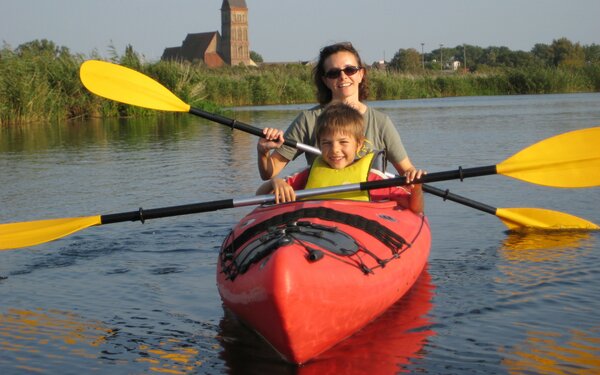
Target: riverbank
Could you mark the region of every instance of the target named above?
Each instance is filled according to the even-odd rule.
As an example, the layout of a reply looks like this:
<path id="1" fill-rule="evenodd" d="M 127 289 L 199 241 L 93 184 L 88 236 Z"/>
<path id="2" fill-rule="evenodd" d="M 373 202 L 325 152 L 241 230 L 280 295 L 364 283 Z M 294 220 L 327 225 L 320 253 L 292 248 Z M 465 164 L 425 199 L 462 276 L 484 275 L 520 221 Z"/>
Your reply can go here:
<path id="1" fill-rule="evenodd" d="M 88 58 L 80 55 L 72 55 L 65 51 L 37 51 L 33 53 L 18 53 L 5 49 L 0 52 L 0 125 L 6 125 L 48 121 L 63 121 L 77 118 L 94 117 L 132 117 L 155 116 L 158 112 L 120 104 L 94 96 L 82 86 L 78 74 L 79 65 Z M 130 58 L 126 55 L 114 60 L 157 79 L 184 101 L 196 107 L 211 111 L 218 111 L 222 108 L 236 106 L 311 103 L 315 101 L 311 75 L 311 66 L 302 64 L 266 65 L 258 68 L 241 66 L 210 69 L 203 66 L 174 62 L 162 62 L 142 63 L 136 58 Z M 369 100 L 388 100 L 458 96 L 471 96 L 589 92 L 600 92 L 600 65 L 589 65 L 579 68 L 503 68 L 474 73 L 467 73 L 460 71 L 428 72 L 421 74 L 409 74 L 369 68 L 370 88 Z"/>

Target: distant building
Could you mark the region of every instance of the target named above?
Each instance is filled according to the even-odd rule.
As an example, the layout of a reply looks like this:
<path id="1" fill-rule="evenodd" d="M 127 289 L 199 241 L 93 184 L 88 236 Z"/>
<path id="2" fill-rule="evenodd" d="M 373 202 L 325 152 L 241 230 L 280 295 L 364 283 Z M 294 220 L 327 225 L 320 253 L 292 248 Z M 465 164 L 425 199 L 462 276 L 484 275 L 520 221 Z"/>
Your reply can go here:
<path id="1" fill-rule="evenodd" d="M 373 62 L 372 67 L 372 68 L 381 70 L 385 70 L 386 69 L 388 64 L 383 60 L 381 60 Z"/>
<path id="2" fill-rule="evenodd" d="M 180 46 L 166 48 L 160 60 L 174 60 L 196 62 L 203 62 L 210 67 L 217 67 L 225 65 L 256 65 L 250 58 L 250 54 L 248 34 L 248 10 L 245 0 L 223 0 L 221 8 L 221 29 L 222 35 L 217 31 L 188 34 Z"/>

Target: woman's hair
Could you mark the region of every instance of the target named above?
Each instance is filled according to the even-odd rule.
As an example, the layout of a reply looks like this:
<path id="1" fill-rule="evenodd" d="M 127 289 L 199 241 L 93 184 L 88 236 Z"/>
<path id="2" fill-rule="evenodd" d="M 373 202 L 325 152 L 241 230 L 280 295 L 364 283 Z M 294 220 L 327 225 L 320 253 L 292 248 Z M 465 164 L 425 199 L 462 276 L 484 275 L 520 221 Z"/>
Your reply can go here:
<path id="1" fill-rule="evenodd" d="M 317 144 L 320 144 L 321 137 L 339 132 L 354 137 L 358 143 L 364 140 L 364 117 L 358 110 L 346 104 L 340 103 L 335 103 L 327 106 L 317 118 L 316 123 L 316 134 Z"/>
<path id="2" fill-rule="evenodd" d="M 324 47 L 320 50 L 319 59 L 317 64 L 313 70 L 313 79 L 317 89 L 317 100 L 322 105 L 329 103 L 332 99 L 332 95 L 331 91 L 322 80 L 326 72 L 325 71 L 324 63 L 327 58 L 332 55 L 339 52 L 348 52 L 353 54 L 357 61 L 358 66 L 363 68 L 363 77 L 362 81 L 359 85 L 359 100 L 363 101 L 367 99 L 369 92 L 367 75 L 367 71 L 357 51 L 350 42 L 343 42 Z"/>

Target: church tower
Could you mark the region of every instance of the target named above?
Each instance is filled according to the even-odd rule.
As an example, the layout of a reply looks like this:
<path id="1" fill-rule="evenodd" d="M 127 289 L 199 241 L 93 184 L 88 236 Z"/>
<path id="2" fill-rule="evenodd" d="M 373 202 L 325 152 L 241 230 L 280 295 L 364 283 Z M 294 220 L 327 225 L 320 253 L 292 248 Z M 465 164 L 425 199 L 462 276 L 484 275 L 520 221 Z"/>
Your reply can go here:
<path id="1" fill-rule="evenodd" d="M 223 0 L 221 11 L 221 18 L 222 22 L 221 29 L 222 33 L 220 51 L 225 62 L 233 66 L 238 65 L 242 63 L 248 65 L 255 65 L 250 58 L 248 31 L 248 9 L 245 0 Z"/>

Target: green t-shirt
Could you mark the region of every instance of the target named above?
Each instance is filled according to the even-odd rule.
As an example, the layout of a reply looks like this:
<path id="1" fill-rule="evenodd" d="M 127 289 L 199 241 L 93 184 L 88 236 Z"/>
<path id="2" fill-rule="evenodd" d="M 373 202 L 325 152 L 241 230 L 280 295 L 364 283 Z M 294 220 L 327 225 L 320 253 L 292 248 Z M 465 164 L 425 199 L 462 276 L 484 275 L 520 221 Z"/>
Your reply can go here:
<path id="1" fill-rule="evenodd" d="M 395 128 L 389 116 L 368 106 L 364 115 L 365 123 L 365 129 L 366 145 L 373 150 L 377 150 L 386 151 L 388 161 L 395 163 L 399 162 L 408 156 L 398 132 Z M 310 109 L 302 111 L 291 124 L 284 134 L 284 138 L 312 146 L 317 146 L 315 129 L 317 118 L 323 110 L 323 107 L 318 106 Z M 276 151 L 288 160 L 294 160 L 303 153 L 303 151 L 284 145 Z M 307 164 L 312 164 L 317 155 L 306 153 Z"/>

